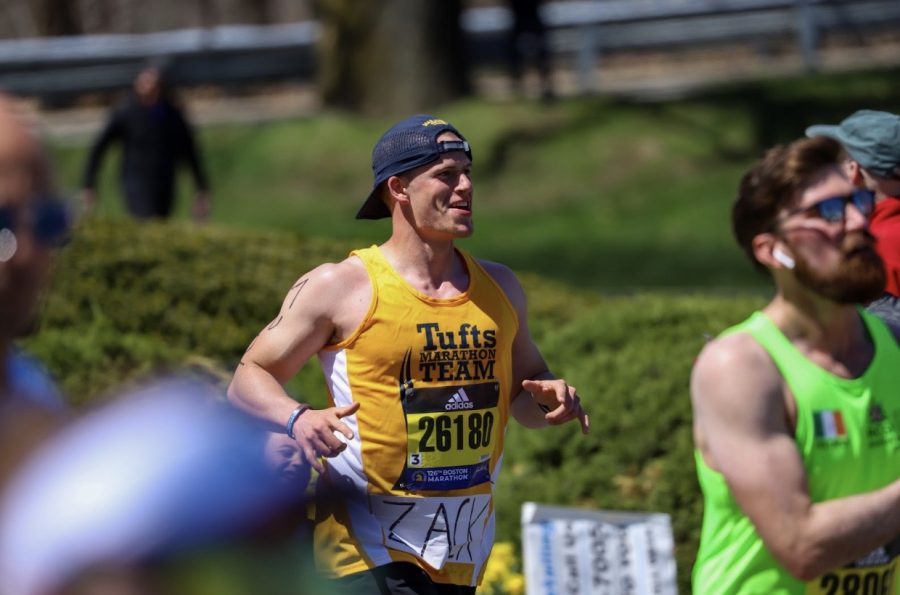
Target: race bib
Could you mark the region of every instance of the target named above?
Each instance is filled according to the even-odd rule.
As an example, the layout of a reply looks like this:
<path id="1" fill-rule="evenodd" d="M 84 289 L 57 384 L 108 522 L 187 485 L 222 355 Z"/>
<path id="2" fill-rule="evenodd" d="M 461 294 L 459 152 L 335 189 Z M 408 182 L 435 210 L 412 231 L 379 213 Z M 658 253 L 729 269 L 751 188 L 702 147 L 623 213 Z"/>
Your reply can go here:
<path id="1" fill-rule="evenodd" d="M 490 461 L 499 430 L 499 383 L 493 382 L 462 386 L 414 388 L 410 382 L 402 387 L 403 402 L 407 433 L 407 457 L 404 468 L 394 488 L 410 491 L 445 490 L 465 489 L 490 481 Z"/>
<path id="2" fill-rule="evenodd" d="M 887 546 L 878 549 L 857 561 L 828 573 L 808 583 L 806 591 L 807 595 L 893 595 L 897 593 L 896 574 L 900 550 L 900 542 L 895 541 Z"/>
<path id="3" fill-rule="evenodd" d="M 386 496 L 370 496 L 370 508 L 381 525 L 384 546 L 392 549 L 409 553 L 422 560 L 433 568 L 440 570 L 447 561 L 462 563 L 473 563 L 482 561 L 492 545 L 484 541 L 491 514 L 491 496 L 487 494 L 469 496 L 414 498 Z"/>

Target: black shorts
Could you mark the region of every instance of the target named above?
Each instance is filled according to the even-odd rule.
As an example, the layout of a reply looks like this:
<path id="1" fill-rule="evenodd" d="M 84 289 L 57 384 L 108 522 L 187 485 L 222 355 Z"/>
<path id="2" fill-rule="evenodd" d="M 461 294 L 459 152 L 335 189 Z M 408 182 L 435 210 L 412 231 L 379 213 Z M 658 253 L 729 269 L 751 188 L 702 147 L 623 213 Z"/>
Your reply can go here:
<path id="1" fill-rule="evenodd" d="M 411 563 L 395 562 L 368 570 L 332 580 L 333 588 L 328 595 L 474 595 L 476 588 L 472 586 L 452 585 L 434 582 L 425 571 Z"/>

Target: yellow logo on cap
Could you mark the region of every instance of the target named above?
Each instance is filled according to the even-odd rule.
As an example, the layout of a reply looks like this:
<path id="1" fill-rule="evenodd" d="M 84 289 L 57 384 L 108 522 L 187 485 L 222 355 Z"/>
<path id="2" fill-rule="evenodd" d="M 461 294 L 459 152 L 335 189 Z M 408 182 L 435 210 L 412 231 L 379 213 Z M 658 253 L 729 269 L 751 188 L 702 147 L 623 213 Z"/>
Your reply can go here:
<path id="1" fill-rule="evenodd" d="M 430 119 L 422 123 L 422 126 L 442 125 L 446 125 L 448 124 L 445 120 L 439 119 Z"/>

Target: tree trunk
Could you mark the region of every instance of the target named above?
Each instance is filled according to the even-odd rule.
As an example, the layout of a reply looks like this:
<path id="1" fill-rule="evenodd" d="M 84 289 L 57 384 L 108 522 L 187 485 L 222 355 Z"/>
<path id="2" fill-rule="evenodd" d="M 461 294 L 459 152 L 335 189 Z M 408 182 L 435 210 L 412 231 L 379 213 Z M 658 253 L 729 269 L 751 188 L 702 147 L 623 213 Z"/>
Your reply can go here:
<path id="1" fill-rule="evenodd" d="M 76 35 L 82 32 L 77 3 L 66 0 L 30 0 L 31 11 L 39 36 L 55 36 Z"/>
<path id="2" fill-rule="evenodd" d="M 460 25 L 461 0 L 382 0 L 377 2 L 353 0 L 319 0 L 317 7 L 322 34 L 318 60 L 320 88 L 324 105 L 376 115 L 402 115 L 427 110 L 468 93 L 469 85 Z"/>
<path id="3" fill-rule="evenodd" d="M 239 13 L 240 22 L 261 25 L 274 23 L 272 9 L 269 0 L 242 0 L 239 4 Z"/>

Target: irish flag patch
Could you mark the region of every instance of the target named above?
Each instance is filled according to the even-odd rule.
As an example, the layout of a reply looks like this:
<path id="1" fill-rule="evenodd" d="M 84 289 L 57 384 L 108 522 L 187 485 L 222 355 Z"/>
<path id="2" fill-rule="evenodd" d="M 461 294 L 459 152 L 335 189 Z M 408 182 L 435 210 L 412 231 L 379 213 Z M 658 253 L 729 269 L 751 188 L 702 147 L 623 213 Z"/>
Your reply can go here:
<path id="1" fill-rule="evenodd" d="M 815 428 L 815 434 L 816 438 L 834 439 L 846 436 L 846 431 L 842 415 L 839 410 L 831 410 L 829 411 L 818 411 L 813 413 Z"/>

